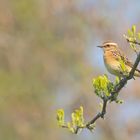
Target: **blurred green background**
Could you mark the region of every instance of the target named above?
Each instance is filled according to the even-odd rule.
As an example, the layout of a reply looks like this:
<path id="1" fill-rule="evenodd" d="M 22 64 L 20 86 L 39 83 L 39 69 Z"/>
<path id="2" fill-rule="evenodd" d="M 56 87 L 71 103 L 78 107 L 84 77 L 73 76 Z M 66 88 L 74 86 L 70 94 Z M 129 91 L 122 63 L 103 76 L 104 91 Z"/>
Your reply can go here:
<path id="1" fill-rule="evenodd" d="M 56 120 L 56 110 L 59 108 L 64 108 L 66 112 L 66 119 L 70 120 L 70 115 L 73 110 L 81 105 L 84 107 L 84 114 L 87 121 L 91 119 L 99 109 L 99 99 L 95 96 L 92 84 L 92 78 L 105 73 L 108 74 L 104 66 L 102 56 L 102 51 L 95 47 L 107 40 L 112 40 L 120 45 L 122 50 L 128 55 L 130 59 L 135 60 L 135 54 L 130 50 L 126 41 L 122 36 L 134 23 L 140 30 L 140 1 L 136 0 L 130 1 L 126 0 L 120 1 L 102 0 L 0 0 L 0 140 L 69 140 L 73 139 L 78 140 L 92 139 L 97 140 L 140 140 L 140 92 L 139 79 L 130 81 L 126 87 L 121 92 L 121 98 L 125 100 L 124 104 L 120 105 L 112 104 L 108 106 L 106 120 L 98 120 L 96 129 L 94 133 L 85 130 L 79 135 L 74 135 L 64 129 L 58 128 Z M 109 75 L 110 79 L 114 80 L 114 76 Z"/>

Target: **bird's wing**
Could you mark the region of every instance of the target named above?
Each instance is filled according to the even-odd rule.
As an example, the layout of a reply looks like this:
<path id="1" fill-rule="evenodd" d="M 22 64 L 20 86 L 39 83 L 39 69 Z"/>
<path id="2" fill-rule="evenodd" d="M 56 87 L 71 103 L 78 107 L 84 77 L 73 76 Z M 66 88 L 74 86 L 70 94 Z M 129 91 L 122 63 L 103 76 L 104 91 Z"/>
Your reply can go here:
<path id="1" fill-rule="evenodd" d="M 120 51 L 117 52 L 120 54 L 118 54 L 124 62 L 125 64 L 126 65 L 127 65 L 132 68 L 133 67 L 133 63 L 127 58 L 125 54 Z M 140 72 L 139 68 L 138 70 L 137 68 L 136 71 Z"/>

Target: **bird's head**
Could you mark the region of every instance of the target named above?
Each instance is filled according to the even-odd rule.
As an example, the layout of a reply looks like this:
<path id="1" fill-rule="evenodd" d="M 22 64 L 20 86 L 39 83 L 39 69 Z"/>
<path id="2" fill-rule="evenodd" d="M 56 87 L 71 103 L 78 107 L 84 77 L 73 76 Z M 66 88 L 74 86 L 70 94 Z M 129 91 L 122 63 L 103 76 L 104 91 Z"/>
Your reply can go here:
<path id="1" fill-rule="evenodd" d="M 105 51 L 117 50 L 118 49 L 118 45 L 116 43 L 109 41 L 105 42 L 102 44 L 104 45 L 96 46 L 103 49 L 105 53 Z"/>

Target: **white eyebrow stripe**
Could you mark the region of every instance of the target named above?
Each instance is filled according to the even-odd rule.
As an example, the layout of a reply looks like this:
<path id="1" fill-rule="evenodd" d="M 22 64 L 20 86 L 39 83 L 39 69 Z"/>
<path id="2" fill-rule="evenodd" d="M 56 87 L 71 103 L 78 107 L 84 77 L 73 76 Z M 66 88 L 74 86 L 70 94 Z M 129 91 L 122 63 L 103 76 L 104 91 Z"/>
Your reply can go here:
<path id="1" fill-rule="evenodd" d="M 117 46 L 117 44 L 115 43 L 107 43 L 103 44 L 104 46 L 109 45 L 113 45 Z"/>

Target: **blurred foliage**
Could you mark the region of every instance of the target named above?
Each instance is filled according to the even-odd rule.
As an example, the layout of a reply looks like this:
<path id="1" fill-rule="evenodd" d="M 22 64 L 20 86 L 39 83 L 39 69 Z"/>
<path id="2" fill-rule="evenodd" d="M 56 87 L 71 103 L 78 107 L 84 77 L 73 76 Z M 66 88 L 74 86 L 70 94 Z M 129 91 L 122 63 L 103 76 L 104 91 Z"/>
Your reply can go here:
<path id="1" fill-rule="evenodd" d="M 63 3 L 55 1 L 37 0 L 7 0 L 5 1 L 1 1 L 0 10 L 0 82 L 0 111 L 1 115 L 0 120 L 0 139 L 31 139 L 37 140 L 40 139 L 52 139 L 60 137 L 53 129 L 57 127 L 54 122 L 55 114 L 53 111 L 56 105 L 58 90 L 64 86 L 74 84 L 81 80 L 85 79 L 87 72 L 91 70 L 84 61 L 84 51 L 85 37 L 86 35 L 84 31 L 85 23 L 82 17 L 68 10 L 71 6 L 70 2 Z M 84 89 L 81 82 L 79 89 Z"/>
<path id="2" fill-rule="evenodd" d="M 40 139 L 42 140 L 65 139 L 69 140 L 74 138 L 72 136 L 62 132 L 57 128 L 55 120 L 55 109 L 62 105 L 68 105 L 72 110 L 73 106 L 79 106 L 79 102 L 84 102 L 84 107 L 88 105 L 89 111 L 88 109 L 84 112 L 89 115 L 92 115 L 91 108 L 94 114 L 95 100 L 86 94 L 92 91 L 89 85 L 93 76 L 99 73 L 99 67 L 92 67 L 87 59 L 87 55 L 90 56 L 88 52 L 90 41 L 97 42 L 97 37 L 103 40 L 110 38 L 116 39 L 118 36 L 117 31 L 123 31 L 125 25 L 119 29 L 114 27 L 110 21 L 110 17 L 104 15 L 104 13 L 98 13 L 106 8 L 102 5 L 107 2 L 101 2 L 101 7 L 94 5 L 90 8 L 82 7 L 84 1 L 66 0 L 0 0 L 0 77 L 0 139 L 11 140 L 11 139 L 18 140 L 36 140 Z M 70 96 L 68 93 L 75 96 L 64 103 L 59 97 L 63 97 Z M 106 131 L 103 137 L 109 139 L 111 134 Z M 109 129 L 114 130 L 109 124 L 105 130 Z M 104 128 L 101 124 L 100 128 Z M 119 18 L 125 19 L 124 18 L 119 16 Z M 116 34 L 113 33 L 115 29 Z"/>

